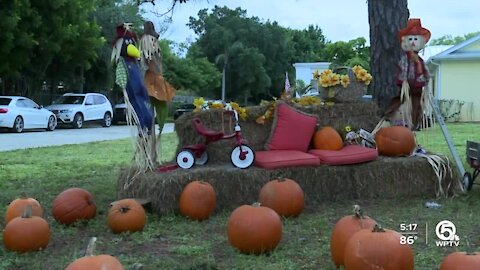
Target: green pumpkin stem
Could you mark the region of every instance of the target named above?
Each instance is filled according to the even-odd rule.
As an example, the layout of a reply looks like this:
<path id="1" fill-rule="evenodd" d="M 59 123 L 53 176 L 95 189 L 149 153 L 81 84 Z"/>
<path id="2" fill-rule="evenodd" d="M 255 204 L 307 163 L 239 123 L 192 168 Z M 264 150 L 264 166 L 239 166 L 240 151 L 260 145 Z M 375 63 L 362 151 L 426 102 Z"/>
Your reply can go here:
<path id="1" fill-rule="evenodd" d="M 372 231 L 373 232 L 385 232 L 385 231 L 381 225 L 377 224 L 376 223 Z"/>
<path id="2" fill-rule="evenodd" d="M 30 204 L 26 205 L 22 214 L 22 218 L 31 218 L 32 216 L 32 206 L 33 205 Z"/>
<path id="3" fill-rule="evenodd" d="M 363 209 L 358 205 L 354 205 L 353 211 L 356 218 L 357 217 L 359 219 L 363 219 L 365 218 L 363 213 Z"/>
<path id="4" fill-rule="evenodd" d="M 141 270 L 143 269 L 143 265 L 139 263 L 136 263 L 130 267 L 130 270 Z"/>
<path id="5" fill-rule="evenodd" d="M 254 207 L 260 207 L 261 205 L 261 203 L 260 202 L 256 202 L 251 205 Z"/>
<path id="6" fill-rule="evenodd" d="M 121 207 L 119 210 L 121 213 L 126 213 L 131 210 L 130 207 L 126 206 Z"/>
<path id="7" fill-rule="evenodd" d="M 95 256 L 94 254 L 95 248 L 95 244 L 97 239 L 96 237 L 92 237 L 90 240 L 85 252 L 85 257 L 90 256 Z"/>
<path id="8" fill-rule="evenodd" d="M 20 198 L 23 199 L 27 199 L 28 197 L 27 198 L 27 193 L 24 191 L 23 190 L 20 194 Z"/>

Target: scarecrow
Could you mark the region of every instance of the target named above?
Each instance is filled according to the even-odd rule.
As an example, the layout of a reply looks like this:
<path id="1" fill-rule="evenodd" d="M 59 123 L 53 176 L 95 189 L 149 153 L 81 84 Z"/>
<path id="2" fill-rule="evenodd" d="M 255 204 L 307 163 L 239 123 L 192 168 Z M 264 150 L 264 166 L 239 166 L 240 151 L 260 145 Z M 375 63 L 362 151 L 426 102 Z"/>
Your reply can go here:
<path id="1" fill-rule="evenodd" d="M 411 130 L 417 129 L 423 117 L 423 106 L 427 101 L 428 91 L 424 88 L 428 83 L 430 76 L 423 59 L 418 55 L 419 51 L 423 48 L 430 38 L 431 34 L 429 30 L 422 27 L 420 19 L 409 19 L 406 28 L 399 30 L 398 37 L 404 52 L 401 56 L 398 66 L 398 72 L 396 78 L 397 85 L 401 88 L 399 96 L 394 97 L 386 111 L 385 116 L 392 121 L 396 114 L 402 116 L 403 120 L 403 124 L 409 126 Z"/>
<path id="2" fill-rule="evenodd" d="M 152 132 L 153 116 L 148 95 L 141 74 L 138 62 L 140 57 L 140 53 L 136 46 L 137 38 L 136 34 L 132 31 L 132 25 L 129 23 L 124 23 L 116 26 L 116 36 L 111 58 L 115 68 L 115 83 L 123 90 L 125 102 L 127 106 L 127 124 L 137 126 L 137 138 L 134 142 L 135 152 L 134 159 L 140 172 L 149 169 L 153 169 L 154 161 L 151 155 L 151 145 L 149 136 Z"/>
<path id="3" fill-rule="evenodd" d="M 160 149 L 161 135 L 166 119 L 168 112 L 168 108 L 167 103 L 170 102 L 175 94 L 175 89 L 163 78 L 163 72 L 161 54 L 158 42 L 159 35 L 155 30 L 153 23 L 147 20 L 144 24 L 144 32 L 139 41 L 139 48 L 141 53 L 140 62 L 140 67 L 148 93 L 151 105 L 155 109 L 156 117 L 156 121 L 159 126 L 159 131 L 154 148 L 159 148 L 158 154 L 161 153 Z M 153 126 L 152 130 L 155 132 L 154 126 L 155 124 L 153 121 L 152 126 Z M 155 149 L 155 160 L 157 160 L 157 155 Z"/>

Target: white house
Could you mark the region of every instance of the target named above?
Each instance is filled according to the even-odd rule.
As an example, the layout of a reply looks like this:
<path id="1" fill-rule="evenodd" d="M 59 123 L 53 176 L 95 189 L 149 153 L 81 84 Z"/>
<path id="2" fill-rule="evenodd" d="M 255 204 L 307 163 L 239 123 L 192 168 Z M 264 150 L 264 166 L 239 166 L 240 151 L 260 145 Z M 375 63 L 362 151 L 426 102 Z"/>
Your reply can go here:
<path id="1" fill-rule="evenodd" d="M 316 69 L 320 72 L 321 72 L 326 69 L 328 69 L 331 63 L 329 62 L 314 62 L 310 63 L 294 63 L 293 66 L 295 67 L 296 73 L 296 80 L 300 80 L 304 81 L 306 85 L 310 84 L 312 79 L 313 79 L 313 74 Z"/>
<path id="2" fill-rule="evenodd" d="M 435 97 L 439 100 L 449 100 L 444 106 L 443 111 L 447 110 L 449 115 L 457 114 L 457 120 L 462 121 L 480 121 L 480 109 L 475 109 L 480 107 L 480 95 L 478 94 L 480 90 L 480 34 L 454 46 L 436 48 L 438 53 L 433 53 L 427 57 L 420 54 L 425 61 L 429 69 L 432 78 L 431 81 L 434 91 Z M 438 52 L 438 48 L 443 50 Z M 445 108 L 445 106 L 450 106 L 450 108 Z"/>

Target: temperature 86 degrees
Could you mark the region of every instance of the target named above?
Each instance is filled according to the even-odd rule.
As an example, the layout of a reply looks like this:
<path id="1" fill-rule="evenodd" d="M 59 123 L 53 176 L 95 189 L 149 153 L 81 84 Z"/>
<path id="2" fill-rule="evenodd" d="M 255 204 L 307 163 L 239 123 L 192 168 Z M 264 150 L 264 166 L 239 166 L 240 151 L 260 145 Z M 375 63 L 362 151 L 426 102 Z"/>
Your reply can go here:
<path id="1" fill-rule="evenodd" d="M 415 242 L 418 238 L 417 233 L 418 224 L 416 223 L 401 223 L 400 226 L 400 233 L 402 234 L 400 237 L 400 244 L 407 244 L 411 245 L 415 243 Z"/>

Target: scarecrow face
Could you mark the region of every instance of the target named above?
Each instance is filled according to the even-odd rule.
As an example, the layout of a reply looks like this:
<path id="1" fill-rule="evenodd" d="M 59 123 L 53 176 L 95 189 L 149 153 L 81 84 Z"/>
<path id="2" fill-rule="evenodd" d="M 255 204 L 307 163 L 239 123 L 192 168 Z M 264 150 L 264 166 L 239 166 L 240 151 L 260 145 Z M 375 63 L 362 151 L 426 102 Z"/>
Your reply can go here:
<path id="1" fill-rule="evenodd" d="M 130 38 L 123 38 L 121 53 L 120 55 L 126 57 L 140 58 L 140 53 L 138 49 L 136 48 L 134 39 Z"/>
<path id="2" fill-rule="evenodd" d="M 407 35 L 403 37 L 402 38 L 402 49 L 405 51 L 413 51 L 418 52 L 422 49 L 424 48 L 426 41 L 425 43 L 425 38 L 421 35 Z"/>

